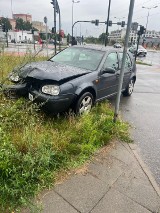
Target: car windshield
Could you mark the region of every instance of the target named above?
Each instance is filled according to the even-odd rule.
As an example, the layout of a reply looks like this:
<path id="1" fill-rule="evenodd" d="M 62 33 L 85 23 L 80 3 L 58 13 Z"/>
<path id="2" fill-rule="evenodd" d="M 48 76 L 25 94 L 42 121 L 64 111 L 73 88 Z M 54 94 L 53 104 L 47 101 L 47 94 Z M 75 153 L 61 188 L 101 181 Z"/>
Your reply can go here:
<path id="1" fill-rule="evenodd" d="M 76 67 L 93 71 L 97 69 L 103 57 L 105 52 L 97 50 L 89 49 L 85 48 L 71 47 L 64 50 L 49 60 L 56 62 L 57 62 L 61 64 L 68 65 Z"/>

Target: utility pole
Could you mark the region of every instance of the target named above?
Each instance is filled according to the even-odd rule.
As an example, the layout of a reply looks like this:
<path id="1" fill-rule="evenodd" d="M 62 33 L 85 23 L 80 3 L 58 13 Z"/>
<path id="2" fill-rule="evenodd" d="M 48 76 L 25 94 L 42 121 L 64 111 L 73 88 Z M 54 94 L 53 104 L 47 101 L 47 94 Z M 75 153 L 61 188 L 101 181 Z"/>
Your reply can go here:
<path id="1" fill-rule="evenodd" d="M 54 28 L 55 34 L 54 39 L 55 51 L 55 55 L 57 52 L 56 47 L 57 49 L 57 44 L 56 31 L 56 16 L 57 4 L 57 0 L 54 0 Z"/>
<path id="2" fill-rule="evenodd" d="M 47 54 L 47 58 L 48 56 L 48 34 L 47 23 L 48 21 L 46 15 L 44 18 L 44 22 L 46 25 L 46 44 Z"/>
<path id="3" fill-rule="evenodd" d="M 111 0 L 109 0 L 108 11 L 108 15 L 107 20 L 106 29 L 105 42 L 105 46 L 107 46 L 108 40 L 108 32 L 109 22 L 110 10 Z"/>
<path id="4" fill-rule="evenodd" d="M 135 61 L 136 63 L 138 49 L 139 45 L 140 38 L 141 34 L 138 32 L 137 45 L 135 55 Z"/>
<path id="5" fill-rule="evenodd" d="M 146 31 L 147 33 L 148 22 L 150 10 L 158 7 L 157 4 L 156 6 L 150 7 L 145 7 L 143 6 L 141 7 L 148 10 L 147 18 L 146 27 Z"/>
<path id="6" fill-rule="evenodd" d="M 115 105 L 114 120 L 112 121 L 116 122 L 118 117 L 119 109 L 120 99 L 122 88 L 123 81 L 125 68 L 125 65 L 127 53 L 128 44 L 130 32 L 132 22 L 133 12 L 135 0 L 130 0 L 129 12 L 128 16 L 128 20 L 126 33 L 125 42 L 123 53 L 122 63 L 121 68 L 120 76 L 119 78 L 118 91 Z"/>
<path id="7" fill-rule="evenodd" d="M 7 49 L 8 47 L 8 33 L 6 29 L 6 37 Z"/>
<path id="8" fill-rule="evenodd" d="M 59 10 L 59 51 L 61 51 L 61 18 L 60 7 Z"/>
<path id="9" fill-rule="evenodd" d="M 80 3 L 80 1 L 78 0 L 79 1 L 72 0 L 72 42 L 71 40 L 73 46 L 73 29 L 74 15 L 74 4 L 76 3 Z"/>

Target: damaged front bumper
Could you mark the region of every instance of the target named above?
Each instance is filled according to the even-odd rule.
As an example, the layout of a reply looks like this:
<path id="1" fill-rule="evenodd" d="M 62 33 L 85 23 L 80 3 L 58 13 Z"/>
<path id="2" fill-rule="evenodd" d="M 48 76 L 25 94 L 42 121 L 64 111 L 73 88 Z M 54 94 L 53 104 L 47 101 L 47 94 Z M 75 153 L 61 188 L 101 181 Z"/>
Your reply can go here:
<path id="1" fill-rule="evenodd" d="M 7 97 L 12 98 L 16 98 L 24 96 L 22 97 L 24 97 L 28 95 L 28 88 L 27 83 L 25 83 L 23 84 L 7 85 L 3 85 L 3 92 Z"/>

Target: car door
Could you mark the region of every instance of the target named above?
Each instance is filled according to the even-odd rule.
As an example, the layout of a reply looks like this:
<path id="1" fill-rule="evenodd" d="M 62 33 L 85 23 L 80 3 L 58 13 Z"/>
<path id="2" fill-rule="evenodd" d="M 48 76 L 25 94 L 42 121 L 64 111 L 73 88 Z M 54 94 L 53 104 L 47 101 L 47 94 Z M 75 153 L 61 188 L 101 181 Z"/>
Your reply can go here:
<path id="1" fill-rule="evenodd" d="M 125 69 L 123 81 L 122 89 L 125 89 L 130 79 L 132 71 L 132 61 L 128 53 L 127 54 L 125 64 Z M 121 52 L 119 52 L 119 54 L 120 68 L 121 68 L 123 53 Z"/>
<path id="2" fill-rule="evenodd" d="M 107 56 L 102 68 L 99 78 L 99 84 L 97 86 L 97 99 L 101 99 L 105 97 L 113 94 L 116 93 L 118 81 L 117 75 L 120 73 L 118 73 L 119 65 L 117 52 L 110 52 Z M 115 73 L 103 73 L 103 69 L 104 70 L 107 68 L 111 68 L 115 69 Z"/>

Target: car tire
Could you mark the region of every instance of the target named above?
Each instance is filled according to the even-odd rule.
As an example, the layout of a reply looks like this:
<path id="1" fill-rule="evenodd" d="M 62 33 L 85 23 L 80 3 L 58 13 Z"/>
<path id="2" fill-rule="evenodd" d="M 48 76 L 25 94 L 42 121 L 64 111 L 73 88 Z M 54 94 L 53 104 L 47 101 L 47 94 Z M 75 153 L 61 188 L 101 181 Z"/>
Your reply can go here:
<path id="1" fill-rule="evenodd" d="M 81 115 L 85 113 L 89 113 L 92 107 L 94 102 L 94 98 L 92 94 L 90 92 L 86 92 L 82 94 L 79 98 L 76 103 L 75 109 L 75 113 Z"/>
<path id="2" fill-rule="evenodd" d="M 134 88 L 134 84 L 135 82 L 133 78 L 132 78 L 129 83 L 126 89 L 124 89 L 126 90 L 121 93 L 125 96 L 131 96 L 131 95 L 133 92 Z"/>

